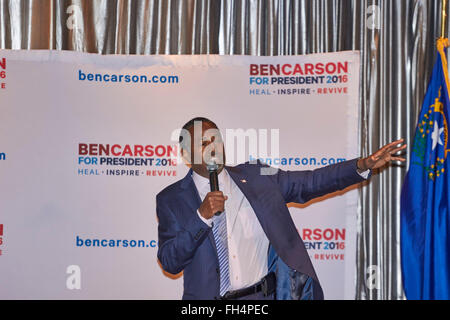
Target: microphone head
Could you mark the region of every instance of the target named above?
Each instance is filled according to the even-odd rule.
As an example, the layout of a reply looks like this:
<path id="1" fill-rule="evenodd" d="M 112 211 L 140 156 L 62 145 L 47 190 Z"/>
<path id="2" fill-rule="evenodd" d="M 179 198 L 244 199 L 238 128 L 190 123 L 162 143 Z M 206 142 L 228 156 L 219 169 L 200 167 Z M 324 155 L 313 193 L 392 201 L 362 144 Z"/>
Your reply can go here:
<path id="1" fill-rule="evenodd" d="M 216 162 L 216 158 L 211 158 L 206 164 L 207 169 L 209 172 L 216 171 L 217 171 L 219 166 L 218 165 Z"/>

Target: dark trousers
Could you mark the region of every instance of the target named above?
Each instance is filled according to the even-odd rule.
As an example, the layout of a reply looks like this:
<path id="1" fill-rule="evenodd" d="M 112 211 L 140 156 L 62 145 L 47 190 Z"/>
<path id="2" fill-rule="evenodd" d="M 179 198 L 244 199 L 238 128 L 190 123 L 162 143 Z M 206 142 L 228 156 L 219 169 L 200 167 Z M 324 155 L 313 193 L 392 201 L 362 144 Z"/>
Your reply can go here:
<path id="1" fill-rule="evenodd" d="M 237 300 L 274 300 L 275 298 L 275 294 L 273 293 L 267 296 L 264 296 L 263 292 L 259 292 L 257 293 L 252 294 L 236 299 Z"/>

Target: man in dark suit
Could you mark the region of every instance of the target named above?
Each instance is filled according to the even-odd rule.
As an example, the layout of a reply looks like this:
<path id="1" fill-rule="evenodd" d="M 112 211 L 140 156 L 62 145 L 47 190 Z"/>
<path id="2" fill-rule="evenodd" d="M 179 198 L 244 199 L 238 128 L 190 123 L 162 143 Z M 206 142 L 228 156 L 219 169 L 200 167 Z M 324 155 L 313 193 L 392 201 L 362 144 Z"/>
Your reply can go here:
<path id="1" fill-rule="evenodd" d="M 367 158 L 356 159 L 310 171 L 292 171 L 274 170 L 261 163 L 248 163 L 232 167 L 225 166 L 225 154 L 220 132 L 213 122 L 205 118 L 195 118 L 184 125 L 180 139 L 182 157 L 191 170 L 184 178 L 166 188 L 157 195 L 158 234 L 159 240 L 158 257 L 164 270 L 173 274 L 184 271 L 184 288 L 183 299 L 323 299 L 323 292 L 302 240 L 297 231 L 286 204 L 291 202 L 304 203 L 312 199 L 347 187 L 367 179 L 372 169 L 381 167 L 392 161 L 405 161 L 393 155 L 407 146 L 399 140 L 385 146 Z M 212 158 L 219 159 L 217 168 L 220 191 L 210 192 L 209 173 L 206 163 Z"/>

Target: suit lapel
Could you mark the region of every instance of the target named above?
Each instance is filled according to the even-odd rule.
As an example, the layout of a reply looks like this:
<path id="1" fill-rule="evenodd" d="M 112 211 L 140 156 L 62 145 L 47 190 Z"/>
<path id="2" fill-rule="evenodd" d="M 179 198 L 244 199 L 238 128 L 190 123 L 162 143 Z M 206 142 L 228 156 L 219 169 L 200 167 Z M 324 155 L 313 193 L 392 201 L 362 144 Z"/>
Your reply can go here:
<path id="1" fill-rule="evenodd" d="M 266 235 L 278 256 L 291 268 L 303 272 L 318 281 L 307 252 L 283 199 L 281 195 L 273 191 L 273 187 L 268 186 L 268 181 L 258 175 L 247 175 L 239 168 L 228 168 L 229 174 L 244 194 L 252 207 Z M 291 249 L 295 247 L 299 252 L 293 256 Z"/>
<path id="2" fill-rule="evenodd" d="M 286 232 L 291 221 L 285 220 L 291 216 L 280 214 L 281 209 L 277 204 L 281 202 L 273 198 L 277 196 L 264 183 L 260 177 L 250 176 L 237 167 L 226 167 L 230 176 L 245 196 L 253 209 L 261 226 L 270 242 L 278 254 L 283 258 L 285 249 L 278 240 L 279 235 Z M 183 195 L 192 212 L 195 214 L 201 204 L 201 200 L 194 182 L 192 178 L 192 168 L 182 181 L 181 186 Z M 214 238 L 213 233 L 209 231 L 208 237 L 213 249 L 218 262 L 217 250 Z M 282 204 L 284 199 L 280 199 Z M 276 219 L 270 218 L 276 216 Z"/>
<path id="3" fill-rule="evenodd" d="M 273 188 L 267 186 L 263 178 L 259 176 L 246 175 L 238 168 L 229 168 L 230 175 L 246 197 L 253 209 L 269 241 L 272 245 L 279 256 L 284 260 L 290 262 L 288 251 L 289 246 L 283 241 L 279 239 L 297 239 L 301 241 L 289 214 L 282 213 L 288 209 L 279 205 L 284 203 L 284 199 L 274 191 L 273 193 Z"/>
<path id="4" fill-rule="evenodd" d="M 199 194 L 194 182 L 192 178 L 192 169 L 190 169 L 186 176 L 182 180 L 181 187 L 183 190 L 183 195 L 191 210 L 197 215 L 197 210 L 200 206 L 202 202 Z M 217 249 L 215 243 L 214 237 L 212 232 L 208 232 L 208 237 L 214 249 L 215 255 L 218 259 L 217 253 Z"/>
<path id="5" fill-rule="evenodd" d="M 182 182 L 181 183 L 181 187 L 183 191 L 182 195 L 185 199 L 191 209 L 195 212 L 199 207 L 201 203 L 201 200 L 191 175 L 192 175 L 192 170 L 191 168 L 185 177 L 184 177 Z"/>
<path id="6" fill-rule="evenodd" d="M 254 211 L 263 229 L 270 241 L 271 241 L 270 227 L 267 225 L 269 221 L 267 215 L 271 209 L 266 207 L 264 208 L 262 207 L 263 203 L 272 204 L 272 201 L 268 201 L 263 199 L 267 196 L 267 188 L 262 184 L 258 181 L 254 181 L 253 177 L 250 177 L 244 174 L 240 168 L 232 167 L 226 167 L 229 174 L 235 183 L 246 197 Z"/>

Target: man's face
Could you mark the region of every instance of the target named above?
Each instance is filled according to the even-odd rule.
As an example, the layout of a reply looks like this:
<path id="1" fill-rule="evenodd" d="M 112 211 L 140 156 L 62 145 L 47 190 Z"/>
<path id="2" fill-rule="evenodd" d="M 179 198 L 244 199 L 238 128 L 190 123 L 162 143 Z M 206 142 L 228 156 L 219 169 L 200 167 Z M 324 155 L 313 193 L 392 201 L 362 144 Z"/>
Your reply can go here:
<path id="1" fill-rule="evenodd" d="M 210 123 L 205 121 L 198 121 L 189 129 L 190 139 L 190 150 L 184 149 L 182 150 L 185 161 L 195 172 L 205 177 L 209 177 L 209 173 L 207 169 L 207 163 L 214 159 L 218 167 L 218 174 L 223 169 L 225 161 L 224 145 L 221 134 L 217 127 Z"/>

